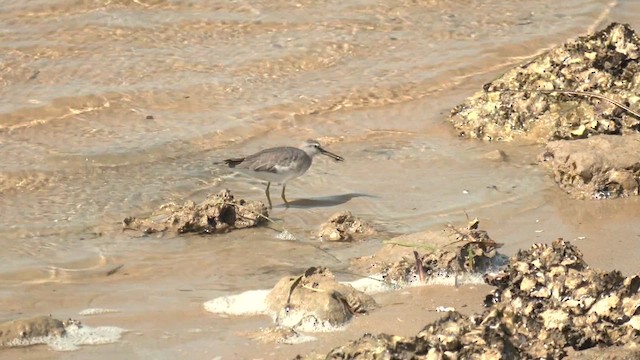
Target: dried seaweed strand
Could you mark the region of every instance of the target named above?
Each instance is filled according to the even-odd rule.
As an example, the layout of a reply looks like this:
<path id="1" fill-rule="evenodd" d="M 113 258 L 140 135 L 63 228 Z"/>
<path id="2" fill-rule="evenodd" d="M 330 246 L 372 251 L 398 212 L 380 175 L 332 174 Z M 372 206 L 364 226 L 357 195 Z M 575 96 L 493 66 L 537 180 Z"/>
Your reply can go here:
<path id="1" fill-rule="evenodd" d="M 523 92 L 536 92 L 546 94 L 552 94 L 554 93 L 570 95 L 597 98 L 606 101 L 624 110 L 635 117 L 640 119 L 640 113 L 636 112 L 625 105 L 617 101 L 598 93 L 590 92 L 577 91 L 567 90 L 544 90 L 540 89 L 536 90 L 529 90 L 525 89 L 521 90 L 514 90 L 509 89 L 505 90 L 495 90 L 501 92 L 510 92 L 514 93 Z"/>
<path id="2" fill-rule="evenodd" d="M 292 294 L 294 290 L 301 281 L 302 279 L 305 275 L 303 274 L 294 279 L 294 280 L 291 286 L 290 287 L 287 299 L 285 306 L 285 311 L 288 312 L 289 312 L 290 308 L 290 303 Z"/>
<path id="3" fill-rule="evenodd" d="M 425 284 L 426 280 L 426 276 L 424 268 L 423 268 L 421 259 L 418 252 L 414 250 L 413 253 L 415 258 L 416 264 L 415 263 L 417 274 L 418 272 L 420 282 Z"/>
<path id="4" fill-rule="evenodd" d="M 319 292 L 323 292 L 327 290 L 317 289 L 313 288 L 301 283 L 302 279 L 306 278 L 310 276 L 315 273 L 318 268 L 316 267 L 308 267 L 303 274 L 294 279 L 290 287 L 287 299 L 285 306 L 285 310 L 287 313 L 290 309 L 290 303 L 292 294 L 296 287 L 301 286 L 299 287 L 305 288 L 309 290 Z"/>
<path id="5" fill-rule="evenodd" d="M 335 270 L 332 272 L 339 274 L 344 274 L 356 276 L 361 278 L 365 278 L 383 283 L 391 286 L 395 286 L 393 283 L 384 279 L 378 279 L 372 276 L 365 275 L 353 272 L 341 270 Z"/>
<path id="6" fill-rule="evenodd" d="M 417 244 L 405 243 L 394 241 L 387 240 L 382 242 L 384 243 L 382 244 L 389 245 L 397 245 L 397 246 L 413 248 L 422 249 L 430 251 L 434 251 L 438 249 L 439 248 L 428 244 Z"/>
<path id="7" fill-rule="evenodd" d="M 446 227 L 450 229 L 456 233 L 459 237 L 459 239 L 449 243 L 445 245 L 448 246 L 461 242 L 466 242 L 470 243 L 471 242 L 476 243 L 480 243 L 484 242 L 475 238 L 470 232 L 466 234 L 456 228 L 451 224 L 447 224 Z"/>
<path id="8" fill-rule="evenodd" d="M 302 284 L 301 287 L 314 292 L 326 292 L 327 290 L 322 289 L 314 288 L 308 285 Z"/>
<path id="9" fill-rule="evenodd" d="M 469 244 L 473 243 L 486 246 L 495 248 L 499 248 L 503 246 L 503 243 L 499 243 L 491 239 L 485 240 L 479 239 L 475 237 L 472 233 L 474 229 L 471 227 L 468 228 L 469 232 L 468 233 L 464 233 L 456 228 L 452 224 L 448 224 L 445 226 L 458 235 L 458 240 L 452 241 L 444 246 L 450 246 L 461 242 L 465 242 Z"/>
<path id="10" fill-rule="evenodd" d="M 124 267 L 124 264 L 121 264 L 116 266 L 110 270 L 106 272 L 106 276 L 110 276 L 114 274 L 118 271 L 123 267 Z"/>

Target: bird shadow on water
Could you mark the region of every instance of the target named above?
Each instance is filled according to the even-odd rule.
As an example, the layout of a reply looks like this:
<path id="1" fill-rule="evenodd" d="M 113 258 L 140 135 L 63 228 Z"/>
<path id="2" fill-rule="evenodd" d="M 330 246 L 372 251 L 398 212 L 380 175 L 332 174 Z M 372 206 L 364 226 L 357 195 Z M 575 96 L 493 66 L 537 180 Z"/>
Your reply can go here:
<path id="1" fill-rule="evenodd" d="M 345 203 L 349 201 L 354 198 L 363 197 L 368 197 L 375 198 L 376 196 L 371 195 L 367 194 L 357 193 L 344 193 L 346 194 L 319 197 L 304 199 L 300 199 L 292 200 L 288 201 L 290 208 L 303 208 L 324 207 L 328 207 L 340 205 Z M 276 206 L 283 208 L 286 206 L 283 204 Z"/>

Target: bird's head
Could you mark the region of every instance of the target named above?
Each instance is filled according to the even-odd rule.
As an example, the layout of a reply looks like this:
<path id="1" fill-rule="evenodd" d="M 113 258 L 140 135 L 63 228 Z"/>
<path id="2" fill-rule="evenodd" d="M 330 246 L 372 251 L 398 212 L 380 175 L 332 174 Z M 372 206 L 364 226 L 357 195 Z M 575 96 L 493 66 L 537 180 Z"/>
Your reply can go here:
<path id="1" fill-rule="evenodd" d="M 344 158 L 338 155 L 332 153 L 322 148 L 319 142 L 315 140 L 307 140 L 300 147 L 308 156 L 312 157 L 318 154 L 321 154 L 332 158 L 337 161 L 344 161 Z"/>

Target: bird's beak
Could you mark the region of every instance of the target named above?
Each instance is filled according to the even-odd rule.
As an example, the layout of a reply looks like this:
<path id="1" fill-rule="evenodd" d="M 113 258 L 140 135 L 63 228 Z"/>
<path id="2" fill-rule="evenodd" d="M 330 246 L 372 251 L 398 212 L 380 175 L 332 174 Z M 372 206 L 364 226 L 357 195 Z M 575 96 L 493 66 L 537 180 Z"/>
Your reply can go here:
<path id="1" fill-rule="evenodd" d="M 332 158 L 337 161 L 344 161 L 344 158 L 340 156 L 323 149 L 319 147 L 318 149 L 320 153 L 327 156 Z"/>

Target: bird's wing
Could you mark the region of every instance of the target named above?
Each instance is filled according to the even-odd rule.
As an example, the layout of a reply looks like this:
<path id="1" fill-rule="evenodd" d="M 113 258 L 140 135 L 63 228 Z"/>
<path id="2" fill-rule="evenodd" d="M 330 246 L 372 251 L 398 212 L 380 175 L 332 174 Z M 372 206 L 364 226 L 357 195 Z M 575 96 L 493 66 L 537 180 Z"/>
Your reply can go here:
<path id="1" fill-rule="evenodd" d="M 242 165 L 246 165 L 248 169 L 258 172 L 263 172 L 278 173 L 284 168 L 290 168 L 296 163 L 299 158 L 305 155 L 301 150 L 291 147 L 285 148 L 276 148 L 263 150 L 246 158 Z"/>

